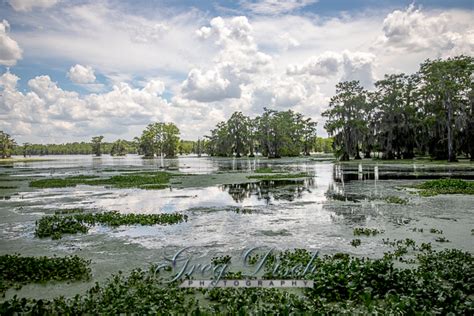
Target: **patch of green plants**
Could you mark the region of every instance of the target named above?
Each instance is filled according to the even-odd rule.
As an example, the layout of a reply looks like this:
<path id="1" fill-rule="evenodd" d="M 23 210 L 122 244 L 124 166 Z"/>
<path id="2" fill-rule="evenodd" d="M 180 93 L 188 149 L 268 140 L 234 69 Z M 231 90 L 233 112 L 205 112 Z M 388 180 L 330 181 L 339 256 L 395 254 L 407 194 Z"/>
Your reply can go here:
<path id="1" fill-rule="evenodd" d="M 272 173 L 277 172 L 272 169 L 273 168 L 267 167 L 261 167 L 263 168 L 259 168 L 255 169 L 254 173 Z"/>
<path id="2" fill-rule="evenodd" d="M 357 203 L 361 201 L 359 200 L 363 200 L 368 199 L 368 197 L 360 194 L 356 194 L 344 193 L 344 194 L 333 192 L 326 192 L 326 197 L 330 199 L 339 201 L 348 202 L 352 202 Z"/>
<path id="3" fill-rule="evenodd" d="M 419 232 L 423 233 L 424 231 L 424 229 L 422 228 L 417 228 L 415 227 L 411 230 L 414 232 Z"/>
<path id="4" fill-rule="evenodd" d="M 357 247 L 361 245 L 361 240 L 359 239 L 353 239 L 350 244 L 354 247 Z"/>
<path id="5" fill-rule="evenodd" d="M 227 255 L 222 256 L 214 257 L 211 260 L 212 264 L 216 265 L 221 264 L 226 264 L 231 263 L 231 256 Z"/>
<path id="6" fill-rule="evenodd" d="M 55 257 L 28 257 L 17 254 L 5 255 L 0 256 L 0 293 L 4 293 L 8 288 L 13 287 L 19 289 L 23 285 L 29 283 L 41 283 L 49 281 L 59 281 L 72 280 L 76 281 L 83 280 L 87 280 L 91 277 L 90 261 L 77 256 Z"/>
<path id="7" fill-rule="evenodd" d="M 474 194 L 474 181 L 467 181 L 459 179 L 453 179 L 448 178 L 444 179 L 429 180 L 414 187 L 421 190 L 419 194 L 422 196 L 433 196 L 439 194 Z"/>
<path id="8" fill-rule="evenodd" d="M 301 267 L 301 272 L 309 263 L 313 268 L 298 278 L 314 281 L 314 286 L 298 292 L 272 288 L 216 288 L 200 289 L 178 288 L 179 281 L 173 284 L 163 284 L 153 268 L 148 271 L 135 269 L 127 276 L 121 273 L 116 274 L 103 284 L 97 284 L 84 294 L 69 298 L 59 297 L 52 300 L 20 299 L 15 297 L 0 304 L 0 314 L 142 314 L 189 314 L 193 315 L 222 314 L 289 315 L 298 314 L 343 314 L 347 315 L 360 314 L 409 314 L 438 314 L 471 315 L 474 311 L 472 300 L 474 271 L 472 254 L 454 249 L 434 251 L 426 247 L 414 247 L 419 251 L 414 258 L 415 264 L 403 268 L 395 266 L 393 261 L 387 256 L 377 259 L 351 257 L 346 254 L 340 254 L 319 256 L 312 260 L 312 253 L 304 249 L 299 249 L 272 254 L 264 268 L 264 278 L 281 279 L 295 279 L 287 271 L 295 267 Z M 234 279 L 243 279 L 247 277 L 240 271 L 230 272 L 225 276 Z M 278 271 L 273 269 L 274 263 L 278 264 Z"/>
<path id="9" fill-rule="evenodd" d="M 408 199 L 399 197 L 397 196 L 389 196 L 385 198 L 385 201 L 388 203 L 397 204 L 406 205 L 408 203 Z"/>
<path id="10" fill-rule="evenodd" d="M 239 207 L 231 209 L 236 213 L 241 214 L 249 214 L 254 213 L 254 210 L 249 208 L 242 208 Z"/>
<path id="11" fill-rule="evenodd" d="M 384 232 L 383 230 L 379 230 L 374 228 L 363 228 L 357 227 L 359 228 L 355 228 L 353 231 L 354 236 L 359 236 L 363 235 L 368 236 L 374 236 L 378 234 L 380 234 Z"/>
<path id="12" fill-rule="evenodd" d="M 71 214 L 63 216 L 59 215 L 45 216 L 36 222 L 36 226 L 35 235 L 40 238 L 51 237 L 54 239 L 60 239 L 65 234 L 86 233 L 90 226 L 98 224 L 114 227 L 125 225 L 168 225 L 178 223 L 183 221 L 187 221 L 187 215 L 177 213 L 165 214 L 122 214 L 116 211 L 96 213 L 87 213 Z"/>
<path id="13" fill-rule="evenodd" d="M 430 231 L 430 233 L 437 234 L 443 234 L 443 232 L 444 231 L 440 230 L 434 228 L 431 228 Z"/>
<path id="14" fill-rule="evenodd" d="M 92 185 L 109 186 L 117 188 L 132 188 L 155 189 L 163 189 L 169 182 L 172 176 L 169 172 L 140 172 L 113 176 L 109 178 L 98 178 L 94 176 L 75 176 L 63 178 L 53 178 L 34 180 L 30 182 L 30 187 L 41 188 L 50 188 L 73 187 L 80 184 L 87 185 Z"/>
<path id="15" fill-rule="evenodd" d="M 451 242 L 449 240 L 444 237 L 438 237 L 434 240 L 437 242 L 443 243 L 447 242 Z"/>
<path id="16" fill-rule="evenodd" d="M 248 179 L 269 180 L 287 179 L 298 178 L 303 178 L 312 176 L 307 173 L 303 172 L 300 173 L 281 173 L 275 174 L 257 175 L 247 176 Z"/>
<path id="17" fill-rule="evenodd" d="M 18 187 L 14 186 L 0 186 L 0 189 L 15 189 Z"/>

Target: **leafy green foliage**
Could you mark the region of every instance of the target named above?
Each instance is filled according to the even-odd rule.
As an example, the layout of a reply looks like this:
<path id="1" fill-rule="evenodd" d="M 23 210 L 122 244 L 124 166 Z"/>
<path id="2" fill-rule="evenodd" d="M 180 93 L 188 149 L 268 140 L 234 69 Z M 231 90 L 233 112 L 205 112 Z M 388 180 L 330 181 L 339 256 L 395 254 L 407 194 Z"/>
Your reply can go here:
<path id="1" fill-rule="evenodd" d="M 231 262 L 231 256 L 227 255 L 222 256 L 214 257 L 211 260 L 212 264 L 216 265 L 221 264 L 227 264 Z"/>
<path id="2" fill-rule="evenodd" d="M 18 155 L 30 156 L 33 155 L 70 155 L 85 154 L 89 155 L 94 153 L 97 145 L 93 142 L 71 142 L 73 143 L 51 144 L 34 144 L 26 143 L 21 146 L 16 146 L 13 150 L 13 154 Z M 120 140 L 126 149 L 126 153 L 132 154 L 137 153 L 137 145 L 134 141 Z M 101 141 L 100 144 L 101 154 L 111 154 L 114 143 Z"/>
<path id="3" fill-rule="evenodd" d="M 164 172 L 139 172 L 137 173 L 132 173 L 113 176 L 109 178 L 98 178 L 87 176 L 76 176 L 64 178 L 53 178 L 34 180 L 30 182 L 30 187 L 41 188 L 50 188 L 73 187 L 79 184 L 92 185 L 97 185 L 110 186 L 118 188 L 134 188 L 132 187 L 147 189 L 163 189 L 172 176 L 170 173 Z"/>
<path id="4" fill-rule="evenodd" d="M 147 158 L 152 158 L 156 155 L 159 156 L 163 155 L 167 158 L 171 158 L 175 157 L 178 150 L 180 132 L 177 126 L 173 123 L 168 123 L 156 122 L 148 125 L 142 133 L 141 137 L 136 139 L 136 140 L 139 145 L 139 152 Z"/>
<path id="5" fill-rule="evenodd" d="M 367 94 L 358 81 L 339 82 L 336 86 L 336 95 L 331 98 L 329 105 L 329 109 L 321 114 L 327 118 L 325 128 L 334 139 L 334 145 L 337 147 L 336 154 L 342 160 L 349 160 L 350 156 L 354 155 L 356 159 L 360 159 L 360 150 L 359 145 L 362 139 L 362 135 L 366 132 L 366 127 L 364 115 L 364 109 L 366 105 Z"/>
<path id="6" fill-rule="evenodd" d="M 354 247 L 357 247 L 361 245 L 361 240 L 359 239 L 353 239 L 350 244 Z"/>
<path id="7" fill-rule="evenodd" d="M 272 169 L 273 168 L 267 167 L 261 167 L 263 168 L 259 168 L 255 169 L 254 173 L 272 173 L 277 172 Z"/>
<path id="8" fill-rule="evenodd" d="M 399 197 L 397 196 L 389 196 L 385 198 L 385 200 L 387 203 L 396 204 L 406 205 L 408 203 L 408 199 Z"/>
<path id="9" fill-rule="evenodd" d="M 177 213 L 165 214 L 121 214 L 114 211 L 99 213 L 84 213 L 62 216 L 59 215 L 45 216 L 36 222 L 36 226 L 35 235 L 40 238 L 51 237 L 54 239 L 59 239 L 65 234 L 86 233 L 91 225 L 100 224 L 115 227 L 122 225 L 168 225 L 178 223 L 183 221 L 187 221 L 187 215 Z"/>
<path id="10" fill-rule="evenodd" d="M 0 155 L 2 159 L 3 159 L 11 157 L 13 150 L 16 145 L 16 143 L 14 139 L 8 134 L 2 131 L 0 131 Z"/>
<path id="11" fill-rule="evenodd" d="M 474 182 L 457 179 L 437 179 L 435 180 L 430 180 L 416 186 L 415 187 L 422 190 L 419 195 L 426 196 L 431 196 L 439 194 L 474 194 Z"/>
<path id="12" fill-rule="evenodd" d="M 92 146 L 92 151 L 95 156 L 100 156 L 102 155 L 102 151 L 101 146 L 104 136 L 96 136 L 91 139 Z"/>
<path id="13" fill-rule="evenodd" d="M 89 267 L 90 261 L 84 259 L 77 256 L 55 257 L 27 257 L 16 254 L 11 255 L 4 255 L 0 256 L 0 292 L 4 292 L 8 288 L 14 286 L 18 288 L 23 284 L 37 282 L 73 280 L 88 280 L 91 275 L 91 270 Z"/>
<path id="14" fill-rule="evenodd" d="M 445 250 L 437 252 L 426 246 L 417 247 L 410 242 L 402 241 L 403 245 L 407 244 L 417 249 L 415 258 L 416 264 L 405 268 L 396 267 L 388 255 L 379 259 L 355 258 L 345 254 L 328 255 L 315 258 L 310 266 L 315 268 L 300 278 L 314 281 L 314 287 L 300 292 L 289 291 L 281 289 L 246 288 L 242 289 L 223 288 L 198 289 L 182 289 L 173 284 L 169 285 L 162 284 L 151 268 L 149 272 L 138 269 L 134 270 L 127 277 L 120 273 L 112 277 L 104 285 L 97 284 L 84 294 L 71 298 L 60 297 L 53 300 L 19 299 L 15 297 L 2 303 L 0 307 L 0 314 L 24 313 L 61 314 L 111 314 L 128 313 L 147 314 L 151 313 L 168 314 L 279 314 L 283 315 L 298 314 L 443 314 L 468 315 L 474 312 L 471 296 L 473 292 L 474 267 L 472 254 L 456 250 Z M 303 248 L 271 255 L 265 267 L 265 278 L 280 279 L 294 279 L 295 275 L 289 275 L 285 272 L 296 266 L 304 267 L 310 263 L 312 254 Z M 241 279 L 246 277 L 239 271 L 228 273 L 226 277 L 234 279 Z M 273 266 L 276 262 L 280 268 L 273 273 Z M 257 253 L 254 258 L 261 257 Z M 258 263 L 256 258 L 252 264 Z"/>
<path id="15" fill-rule="evenodd" d="M 123 140 L 119 139 L 113 143 L 110 153 L 113 156 L 124 156 L 126 155 L 128 151 L 127 149 L 126 142 Z"/>
<path id="16" fill-rule="evenodd" d="M 311 118 L 304 118 L 304 116 L 291 110 L 285 111 L 277 111 L 264 108 L 264 113 L 260 116 L 253 118 L 246 117 L 240 112 L 233 113 L 229 120 L 218 123 L 207 138 L 206 150 L 209 155 L 214 156 L 233 156 L 240 157 L 245 154 L 252 158 L 256 151 L 269 158 L 279 158 L 283 156 L 298 156 L 302 153 L 307 156 L 314 149 L 316 142 L 316 129 L 317 123 L 313 122 Z"/>
<path id="17" fill-rule="evenodd" d="M 427 60 L 421 64 L 418 72 L 412 75 L 400 74 L 391 74 L 376 82 L 374 91 L 366 91 L 358 81 L 339 82 L 336 86 L 336 93 L 330 100 L 328 110 L 322 114 L 327 118 L 325 128 L 334 139 L 335 154 L 342 160 L 348 160 L 352 157 L 359 159 L 362 151 L 365 158 L 371 158 L 372 154 L 382 154 L 383 159 L 412 159 L 416 154 L 421 156 L 428 154 L 435 159 L 455 162 L 460 154 L 464 154 L 474 161 L 474 127 L 473 84 L 474 58 L 470 56 L 458 56 L 445 59 Z"/>
<path id="18" fill-rule="evenodd" d="M 383 233 L 383 230 L 379 230 L 374 228 L 358 228 L 360 227 L 356 228 L 353 231 L 354 236 L 359 236 L 363 235 L 368 236 L 375 236 L 375 235 Z"/>

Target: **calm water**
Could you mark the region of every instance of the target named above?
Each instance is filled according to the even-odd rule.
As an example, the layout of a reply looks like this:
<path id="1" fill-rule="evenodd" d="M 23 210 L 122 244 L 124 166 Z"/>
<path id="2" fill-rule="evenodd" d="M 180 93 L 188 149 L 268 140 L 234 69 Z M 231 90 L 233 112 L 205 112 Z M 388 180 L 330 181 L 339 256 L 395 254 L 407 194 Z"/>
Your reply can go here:
<path id="1" fill-rule="evenodd" d="M 191 247 L 196 260 L 206 260 L 220 254 L 239 256 L 244 249 L 256 246 L 274 247 L 278 249 L 303 248 L 318 250 L 323 253 L 346 252 L 354 255 L 376 257 L 389 249 L 382 242 L 382 238 L 398 239 L 412 238 L 420 242 L 432 242 L 435 248 L 459 248 L 474 252 L 472 230 L 474 226 L 474 197 L 465 195 L 442 195 L 426 198 L 418 197 L 401 188 L 431 177 L 452 176 L 470 179 L 474 176 L 474 167 L 470 166 L 463 168 L 424 166 L 408 164 L 360 166 L 356 164 L 345 166 L 303 158 L 271 160 L 263 159 L 223 159 L 188 157 L 170 160 L 144 160 L 137 156 L 116 158 L 105 156 L 98 158 L 87 156 L 54 156 L 51 161 L 19 163 L 10 166 L 0 165 L 0 252 L 30 255 L 54 255 L 77 254 L 92 260 L 94 280 L 102 280 L 114 272 L 161 262 L 165 254 L 171 254 L 183 247 Z M 58 209 L 74 207 L 96 210 L 117 210 L 121 212 L 160 213 L 181 212 L 190 216 L 187 222 L 169 226 L 124 226 L 114 229 L 98 226 L 90 230 L 88 234 L 67 236 L 60 240 L 38 239 L 34 237 L 35 220 Z M 194 175 L 194 181 L 176 181 L 169 190 L 116 189 L 88 186 L 54 189 L 32 189 L 28 187 L 28 179 L 43 177 L 85 174 L 111 175 L 128 170 L 171 170 Z M 252 182 L 244 175 L 262 166 L 284 171 L 304 171 L 313 175 L 308 179 Z M 20 290 L 20 295 L 50 297 L 60 294 L 72 295 L 90 287 L 90 283 L 83 283 L 47 285 L 48 291 L 44 291 L 44 286 L 29 285 Z M 354 227 L 374 227 L 383 229 L 386 233 L 373 237 L 353 237 Z M 433 240 L 440 235 L 429 234 L 429 228 L 441 229 L 451 242 L 440 244 Z M 407 205 L 389 204 L 384 201 L 385 196 L 398 196 L 409 199 Z M 353 238 L 362 238 L 362 245 L 356 248 L 349 245 Z M 424 233 L 412 232 L 412 228 L 424 228 Z M 250 213 L 235 212 L 236 208 Z M 16 293 L 11 289 L 6 297 Z"/>

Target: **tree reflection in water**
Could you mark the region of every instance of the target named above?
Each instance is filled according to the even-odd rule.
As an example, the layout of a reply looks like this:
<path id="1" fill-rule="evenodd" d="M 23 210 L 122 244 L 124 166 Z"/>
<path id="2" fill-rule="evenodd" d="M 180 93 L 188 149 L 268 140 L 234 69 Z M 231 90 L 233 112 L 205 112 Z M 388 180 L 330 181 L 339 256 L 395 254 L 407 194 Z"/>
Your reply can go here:
<path id="1" fill-rule="evenodd" d="M 314 178 L 306 178 L 304 179 L 289 179 L 267 180 L 263 180 L 256 182 L 252 182 L 237 184 L 226 184 L 219 187 L 224 191 L 227 191 L 232 197 L 235 202 L 240 203 L 252 196 L 256 196 L 260 200 L 265 200 L 267 204 L 270 204 L 272 200 L 277 200 L 294 201 L 294 200 L 302 197 L 305 192 L 311 193 L 311 188 L 314 187 Z"/>

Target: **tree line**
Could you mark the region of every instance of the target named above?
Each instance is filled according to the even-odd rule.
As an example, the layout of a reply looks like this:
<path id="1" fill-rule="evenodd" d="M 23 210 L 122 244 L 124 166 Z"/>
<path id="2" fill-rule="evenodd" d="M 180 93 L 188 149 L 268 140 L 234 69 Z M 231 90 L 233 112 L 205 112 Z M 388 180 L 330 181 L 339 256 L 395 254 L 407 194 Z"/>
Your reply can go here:
<path id="1" fill-rule="evenodd" d="M 375 91 L 369 91 L 363 88 L 358 81 L 348 81 L 339 83 L 336 87 L 336 95 L 331 98 L 328 110 L 322 114 L 328 119 L 324 127 L 334 139 L 334 150 L 340 160 L 361 159 L 361 152 L 366 159 L 378 155 L 385 159 L 411 159 L 416 155 L 423 156 L 428 154 L 435 159 L 443 159 L 454 163 L 461 154 L 474 160 L 474 91 L 473 87 L 474 57 L 458 56 L 453 58 L 430 60 L 426 60 L 414 75 L 398 74 L 385 75 L 384 79 L 375 82 Z"/>
<path id="2" fill-rule="evenodd" d="M 254 157 L 257 152 L 268 158 L 278 158 L 284 156 L 289 156 L 310 155 L 310 152 L 314 150 L 316 143 L 316 129 L 317 123 L 310 118 L 306 118 L 301 114 L 291 110 L 285 111 L 278 111 L 264 108 L 264 113 L 260 116 L 253 118 L 243 115 L 242 112 L 234 112 L 228 120 L 218 123 L 208 136 L 206 136 L 205 149 L 208 155 L 226 157 L 233 156 L 238 157 L 245 156 Z"/>

